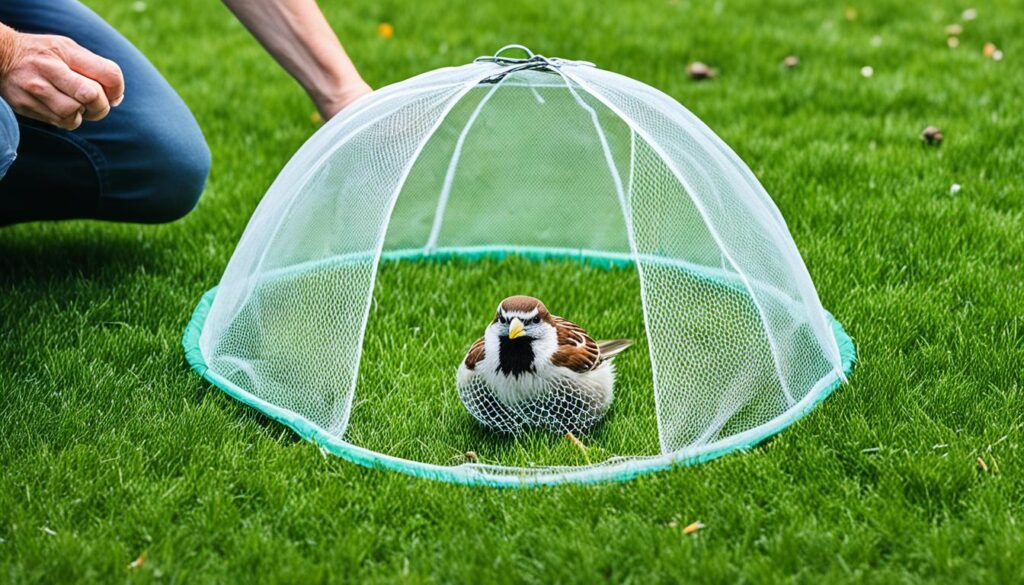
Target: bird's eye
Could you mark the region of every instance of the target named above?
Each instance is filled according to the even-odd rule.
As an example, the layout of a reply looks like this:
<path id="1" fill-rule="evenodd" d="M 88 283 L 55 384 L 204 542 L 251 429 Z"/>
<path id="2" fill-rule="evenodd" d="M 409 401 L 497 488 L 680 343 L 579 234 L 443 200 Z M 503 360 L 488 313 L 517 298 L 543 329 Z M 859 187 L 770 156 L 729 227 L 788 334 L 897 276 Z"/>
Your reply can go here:
<path id="1" fill-rule="evenodd" d="M 501 324 L 505 324 L 508 322 L 506 318 L 503 316 L 499 315 L 498 319 Z"/>
<path id="2" fill-rule="evenodd" d="M 541 321 L 540 320 L 539 316 L 535 316 L 530 322 L 533 324 L 537 324 Z"/>

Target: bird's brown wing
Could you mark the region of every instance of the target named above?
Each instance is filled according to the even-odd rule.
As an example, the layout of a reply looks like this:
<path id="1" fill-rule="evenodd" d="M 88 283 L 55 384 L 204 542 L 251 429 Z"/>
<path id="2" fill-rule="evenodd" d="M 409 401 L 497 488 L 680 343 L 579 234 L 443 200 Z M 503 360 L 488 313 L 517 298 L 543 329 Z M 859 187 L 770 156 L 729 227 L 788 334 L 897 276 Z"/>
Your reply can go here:
<path id="1" fill-rule="evenodd" d="M 474 370 L 477 363 L 484 359 L 485 351 L 485 346 L 484 337 L 480 337 L 471 347 L 466 356 L 464 363 L 467 369 Z"/>
<path id="2" fill-rule="evenodd" d="M 552 316 L 557 334 L 558 348 L 550 359 L 554 365 L 568 368 L 580 373 L 592 370 L 601 364 L 601 355 L 598 345 L 581 327 L 561 317 Z"/>

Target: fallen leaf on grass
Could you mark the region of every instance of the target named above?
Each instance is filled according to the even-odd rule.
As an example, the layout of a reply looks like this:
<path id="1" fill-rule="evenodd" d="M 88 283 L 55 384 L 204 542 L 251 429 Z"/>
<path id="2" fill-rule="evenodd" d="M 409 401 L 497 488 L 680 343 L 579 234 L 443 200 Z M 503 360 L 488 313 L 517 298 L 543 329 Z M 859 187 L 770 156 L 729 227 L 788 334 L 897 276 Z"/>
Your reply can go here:
<path id="1" fill-rule="evenodd" d="M 683 533 L 686 535 L 690 535 L 704 528 L 706 526 L 699 521 L 696 521 L 683 528 Z"/>
<path id="2" fill-rule="evenodd" d="M 1003 57 L 1003 53 L 994 43 L 988 42 L 983 47 L 983 55 L 986 57 L 996 61 L 1000 61 Z"/>
<path id="3" fill-rule="evenodd" d="M 717 76 L 718 71 L 701 62 L 692 62 L 686 66 L 687 75 L 694 80 L 704 80 L 711 79 Z"/>
<path id="4" fill-rule="evenodd" d="M 922 140 L 927 144 L 932 145 L 940 144 L 944 138 L 943 132 L 939 128 L 932 126 L 928 126 L 922 131 L 921 136 Z"/>
<path id="5" fill-rule="evenodd" d="M 979 468 L 984 472 L 989 472 L 989 467 L 981 456 L 977 457 L 976 462 Z"/>
<path id="6" fill-rule="evenodd" d="M 143 566 L 146 558 L 146 553 L 144 550 L 139 556 L 128 565 L 127 569 L 137 569 Z"/>

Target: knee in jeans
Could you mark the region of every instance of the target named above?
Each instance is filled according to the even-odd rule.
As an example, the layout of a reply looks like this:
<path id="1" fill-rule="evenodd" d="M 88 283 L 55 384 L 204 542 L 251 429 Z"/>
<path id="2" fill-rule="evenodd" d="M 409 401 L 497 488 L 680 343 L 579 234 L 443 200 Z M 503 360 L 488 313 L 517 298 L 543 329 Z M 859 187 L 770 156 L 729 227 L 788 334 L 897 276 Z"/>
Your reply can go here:
<path id="1" fill-rule="evenodd" d="M 204 138 L 197 125 L 191 123 L 185 129 L 179 128 L 152 132 L 146 138 L 154 152 L 152 167 L 149 172 L 151 184 L 147 205 L 147 221 L 153 223 L 171 222 L 187 215 L 196 205 L 204 189 L 211 165 L 211 154 Z"/>

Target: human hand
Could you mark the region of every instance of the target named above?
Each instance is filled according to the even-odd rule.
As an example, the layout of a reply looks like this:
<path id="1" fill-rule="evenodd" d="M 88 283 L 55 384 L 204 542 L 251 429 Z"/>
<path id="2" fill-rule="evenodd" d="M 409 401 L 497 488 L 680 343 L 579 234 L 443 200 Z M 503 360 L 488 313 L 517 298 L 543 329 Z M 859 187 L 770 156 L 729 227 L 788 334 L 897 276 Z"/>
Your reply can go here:
<path id="1" fill-rule="evenodd" d="M 314 98 L 318 110 L 321 116 L 324 120 L 328 120 L 350 104 L 360 97 L 373 91 L 372 88 L 361 79 L 359 79 L 355 82 L 349 84 L 321 97 Z"/>
<path id="2" fill-rule="evenodd" d="M 124 82 L 122 72 L 116 64 L 85 49 L 69 38 L 52 35 L 23 34 L 0 24 L 0 95 L 18 114 L 54 125 L 67 130 L 74 130 L 85 120 L 95 121 L 103 118 L 124 99 Z"/>

